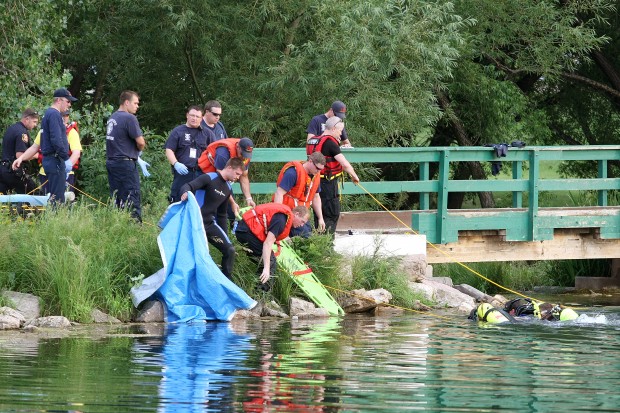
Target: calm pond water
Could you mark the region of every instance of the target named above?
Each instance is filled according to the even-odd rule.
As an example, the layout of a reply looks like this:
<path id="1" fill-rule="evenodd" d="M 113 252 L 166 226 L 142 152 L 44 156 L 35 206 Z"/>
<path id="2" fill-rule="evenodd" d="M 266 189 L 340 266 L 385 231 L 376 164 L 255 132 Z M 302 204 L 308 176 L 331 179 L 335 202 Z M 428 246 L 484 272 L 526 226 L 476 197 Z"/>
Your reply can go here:
<path id="1" fill-rule="evenodd" d="M 266 320 L 228 324 L 222 323 L 78 328 L 63 338 L 14 332 L 0 332 L 0 412 L 210 412 L 233 411 L 332 412 L 395 411 L 458 412 L 615 412 L 620 410 L 620 306 L 581 308 L 579 320 L 564 323 L 528 322 L 517 325 L 481 326 L 461 316 L 447 315 L 447 319 L 408 313 L 389 317 L 350 316 L 310 322 Z"/>

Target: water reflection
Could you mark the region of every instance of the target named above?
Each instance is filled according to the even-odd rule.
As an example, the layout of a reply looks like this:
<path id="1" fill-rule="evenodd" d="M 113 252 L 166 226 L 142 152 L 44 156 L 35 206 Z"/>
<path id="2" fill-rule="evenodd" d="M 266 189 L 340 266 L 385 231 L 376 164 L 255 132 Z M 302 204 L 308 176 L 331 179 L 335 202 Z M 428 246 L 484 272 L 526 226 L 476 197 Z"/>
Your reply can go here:
<path id="1" fill-rule="evenodd" d="M 0 411 L 167 412 L 202 412 L 229 411 L 272 412 L 390 411 L 473 412 L 485 411 L 524 412 L 575 411 L 602 412 L 617 411 L 620 401 L 617 390 L 620 385 L 620 308 L 583 309 L 580 319 L 564 323 L 533 322 L 510 325 L 481 326 L 456 315 L 449 320 L 408 315 L 380 318 L 361 315 L 319 320 L 253 320 L 230 323 L 207 323 L 110 328 L 106 334 L 94 334 L 91 330 L 77 337 L 53 337 L 20 333 L 0 333 Z"/>
<path id="2" fill-rule="evenodd" d="M 151 354 L 138 360 L 151 365 L 160 367 L 161 382 L 159 386 L 160 412 L 195 412 L 222 411 L 230 408 L 233 402 L 233 385 L 237 371 L 242 369 L 242 363 L 247 357 L 247 352 L 251 347 L 251 335 L 235 333 L 229 323 L 182 323 L 180 324 L 168 324 L 164 335 L 161 339 L 161 344 L 157 344 L 157 339 L 148 341 L 136 345 L 136 351 Z"/>

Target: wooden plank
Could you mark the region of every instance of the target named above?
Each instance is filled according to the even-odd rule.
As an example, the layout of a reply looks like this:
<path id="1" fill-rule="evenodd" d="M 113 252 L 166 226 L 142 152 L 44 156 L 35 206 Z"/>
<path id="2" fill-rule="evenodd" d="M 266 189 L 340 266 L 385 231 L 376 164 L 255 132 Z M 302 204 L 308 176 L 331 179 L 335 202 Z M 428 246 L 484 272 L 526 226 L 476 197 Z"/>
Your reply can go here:
<path id="1" fill-rule="evenodd" d="M 596 239 L 593 233 L 582 233 L 578 230 L 556 231 L 553 239 L 533 242 L 511 242 L 503 241 L 499 235 L 487 236 L 479 235 L 464 237 L 459 237 L 459 242 L 433 247 L 427 247 L 427 260 L 429 264 L 435 263 L 458 262 L 488 262 L 511 261 L 585 259 L 614 258 L 620 258 L 620 239 Z"/>

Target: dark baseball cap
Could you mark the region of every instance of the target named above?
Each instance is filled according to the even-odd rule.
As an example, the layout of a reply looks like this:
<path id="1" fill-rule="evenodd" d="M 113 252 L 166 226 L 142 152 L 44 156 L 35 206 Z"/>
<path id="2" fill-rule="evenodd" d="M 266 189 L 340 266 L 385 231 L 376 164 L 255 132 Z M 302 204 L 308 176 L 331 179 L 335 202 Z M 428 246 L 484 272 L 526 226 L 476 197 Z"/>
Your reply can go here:
<path id="1" fill-rule="evenodd" d="M 244 158 L 248 159 L 252 159 L 253 144 L 254 146 L 253 142 L 250 138 L 244 137 L 242 138 L 241 138 L 239 142 L 239 146 L 241 150 L 241 154 Z"/>
<path id="2" fill-rule="evenodd" d="M 346 105 L 341 101 L 334 101 L 331 106 L 331 108 L 335 116 L 337 116 L 341 119 L 345 119 L 346 117 Z"/>
<path id="3" fill-rule="evenodd" d="M 77 101 L 78 99 L 72 96 L 70 92 L 65 88 L 61 88 L 56 90 L 55 89 L 53 96 L 55 98 L 66 98 L 73 102 Z"/>

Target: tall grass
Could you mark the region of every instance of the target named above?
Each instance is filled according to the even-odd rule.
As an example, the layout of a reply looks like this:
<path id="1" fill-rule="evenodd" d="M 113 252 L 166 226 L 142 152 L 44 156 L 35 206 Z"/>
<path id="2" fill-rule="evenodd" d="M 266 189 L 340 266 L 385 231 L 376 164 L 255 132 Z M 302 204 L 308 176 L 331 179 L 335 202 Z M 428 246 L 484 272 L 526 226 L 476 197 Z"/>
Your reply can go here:
<path id="1" fill-rule="evenodd" d="M 84 200 L 70 207 L 49 209 L 35 217 L 25 220 L 3 216 L 5 221 L 4 230 L 0 235 L 0 241 L 4 247 L 0 251 L 0 289 L 11 289 L 34 294 L 42 298 L 44 315 L 59 314 L 80 322 L 89 322 L 91 309 L 97 308 L 123 320 L 128 320 L 132 311 L 129 290 L 133 284 L 131 279 L 142 273 L 149 275 L 162 266 L 156 241 L 158 229 L 151 225 L 137 225 L 127 213 L 110 206 L 93 206 Z"/>
<path id="2" fill-rule="evenodd" d="M 522 261 L 504 262 L 466 263 L 468 267 L 487 278 L 500 285 L 518 291 L 527 291 L 539 286 L 561 286 L 570 287 L 574 286 L 575 276 L 607 276 L 610 271 L 610 260 L 573 260 L 551 261 L 538 261 L 531 263 Z M 454 284 L 467 284 L 489 294 L 502 293 L 507 292 L 458 264 L 439 264 L 434 266 L 434 273 L 438 276 L 448 276 L 452 279 Z"/>
<path id="3" fill-rule="evenodd" d="M 0 233 L 0 290 L 9 289 L 36 295 L 41 298 L 43 315 L 62 315 L 77 322 L 91 322 L 91 310 L 96 308 L 124 321 L 130 320 L 133 312 L 129 291 L 136 282 L 160 269 L 162 264 L 157 242 L 159 231 L 156 223 L 167 206 L 162 188 L 160 197 L 155 195 L 143 210 L 144 225 L 136 224 L 126 211 L 120 211 L 111 205 L 102 205 L 84 197 L 71 207 L 50 208 L 28 219 L 2 212 L 0 216 L 4 231 Z M 354 259 L 347 270 L 342 256 L 334 252 L 332 236 L 317 234 L 308 239 L 293 238 L 293 247 L 312 269 L 319 280 L 337 297 L 339 290 L 385 288 L 393 294 L 395 303 L 409 307 L 418 299 L 407 286 L 407 276 L 398 269 L 397 260 L 374 257 Z M 303 296 L 303 292 L 281 268 L 276 272 L 272 288 L 268 293 L 258 289 L 257 264 L 236 244 L 238 253 L 233 272 L 233 281 L 254 298 L 266 301 L 275 300 L 286 308 L 291 296 Z M 211 247 L 212 256 L 216 264 L 220 262 L 219 251 Z"/>

